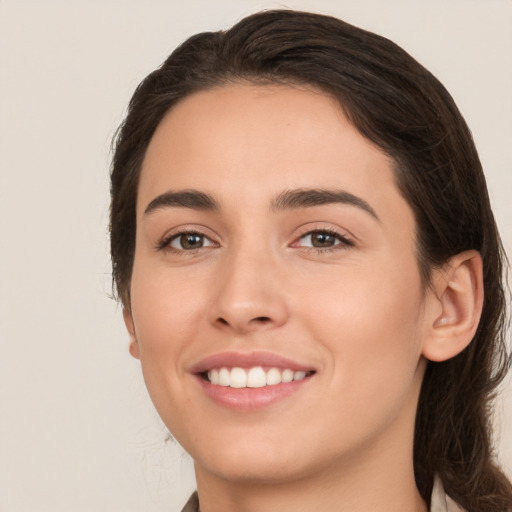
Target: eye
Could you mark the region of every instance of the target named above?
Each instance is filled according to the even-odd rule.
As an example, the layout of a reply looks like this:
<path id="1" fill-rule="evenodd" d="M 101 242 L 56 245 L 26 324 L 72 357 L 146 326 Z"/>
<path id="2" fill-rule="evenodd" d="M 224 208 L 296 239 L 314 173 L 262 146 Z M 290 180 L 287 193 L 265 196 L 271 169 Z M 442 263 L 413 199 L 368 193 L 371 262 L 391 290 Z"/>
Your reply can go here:
<path id="1" fill-rule="evenodd" d="M 354 246 L 353 242 L 341 234 L 326 230 L 315 230 L 302 235 L 299 239 L 297 245 L 301 247 L 306 247 L 320 249 L 329 249 L 338 246 Z"/>
<path id="2" fill-rule="evenodd" d="M 211 246 L 215 245 L 210 239 L 203 234 L 196 232 L 187 232 L 185 233 L 179 233 L 174 235 L 169 239 L 165 242 L 165 246 L 169 247 L 176 250 L 185 251 L 189 251 Z"/>

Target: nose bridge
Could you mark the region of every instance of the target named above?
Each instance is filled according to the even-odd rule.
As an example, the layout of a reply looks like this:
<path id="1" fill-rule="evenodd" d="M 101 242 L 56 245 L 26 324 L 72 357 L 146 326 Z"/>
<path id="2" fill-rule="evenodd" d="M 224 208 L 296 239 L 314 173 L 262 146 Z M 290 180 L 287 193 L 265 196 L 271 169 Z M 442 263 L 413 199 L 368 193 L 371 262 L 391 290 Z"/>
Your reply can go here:
<path id="1" fill-rule="evenodd" d="M 280 325 L 286 321 L 288 313 L 282 286 L 280 286 L 280 267 L 278 258 L 266 242 L 245 235 L 230 248 L 226 252 L 222 259 L 222 267 L 219 272 L 214 303 L 212 307 L 212 320 L 218 325 L 228 326 L 240 332 L 249 331 L 262 327 L 276 326 Z"/>

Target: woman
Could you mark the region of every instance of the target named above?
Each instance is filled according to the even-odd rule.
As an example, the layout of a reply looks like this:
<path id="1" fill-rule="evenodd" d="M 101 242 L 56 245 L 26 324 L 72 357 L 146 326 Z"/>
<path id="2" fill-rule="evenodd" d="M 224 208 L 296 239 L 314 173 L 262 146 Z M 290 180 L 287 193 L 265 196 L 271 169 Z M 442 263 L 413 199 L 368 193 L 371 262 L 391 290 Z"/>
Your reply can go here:
<path id="1" fill-rule="evenodd" d="M 427 71 L 392 42 L 330 17 L 291 11 L 271 11 L 248 16 L 226 32 L 196 34 L 180 46 L 136 91 L 117 139 L 112 171 L 111 240 L 114 280 L 124 308 L 132 356 L 139 358 L 150 395 L 166 426 L 194 459 L 198 491 L 184 510 L 289 510 L 451 510 L 512 511 L 512 487 L 492 456 L 489 421 L 490 399 L 510 365 L 505 343 L 505 302 L 502 275 L 504 256 L 490 206 L 481 166 L 468 128 L 445 88 Z"/>

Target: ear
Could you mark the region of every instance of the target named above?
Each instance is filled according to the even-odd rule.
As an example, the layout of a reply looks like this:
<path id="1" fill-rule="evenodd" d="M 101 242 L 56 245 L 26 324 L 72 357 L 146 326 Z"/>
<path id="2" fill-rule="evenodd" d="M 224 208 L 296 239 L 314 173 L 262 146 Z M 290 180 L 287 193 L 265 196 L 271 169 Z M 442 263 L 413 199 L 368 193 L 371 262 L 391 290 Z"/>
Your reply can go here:
<path id="1" fill-rule="evenodd" d="M 435 307 L 430 309 L 428 332 L 423 345 L 423 356 L 432 361 L 445 361 L 457 355 L 467 347 L 473 338 L 478 326 L 482 310 L 484 297 L 483 282 L 482 260 L 480 255 L 477 251 L 471 250 L 459 254 L 451 258 L 441 269 L 434 271 L 432 283 Z"/>
<path id="2" fill-rule="evenodd" d="M 140 359 L 140 353 L 138 341 L 135 332 L 135 328 L 132 315 L 131 310 L 125 307 L 123 310 L 123 318 L 128 332 L 130 336 L 130 340 L 129 351 L 132 356 L 137 359 Z"/>

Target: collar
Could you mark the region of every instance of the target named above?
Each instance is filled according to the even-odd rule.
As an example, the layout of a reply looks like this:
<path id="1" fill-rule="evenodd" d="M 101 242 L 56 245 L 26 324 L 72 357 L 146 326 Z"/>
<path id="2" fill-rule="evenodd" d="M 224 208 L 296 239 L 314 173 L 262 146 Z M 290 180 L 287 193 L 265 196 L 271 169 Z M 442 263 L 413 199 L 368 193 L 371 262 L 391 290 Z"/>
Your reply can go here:
<path id="1" fill-rule="evenodd" d="M 455 503 L 445 492 L 440 478 L 436 475 L 434 479 L 433 492 L 432 492 L 430 512 L 464 512 L 464 510 Z M 192 494 L 192 495 L 183 509 L 182 512 L 199 512 L 199 504 L 197 491 Z"/>
<path id="2" fill-rule="evenodd" d="M 432 492 L 430 512 L 464 512 L 464 510 L 458 505 L 445 493 L 441 480 L 437 474 L 434 478 L 433 492 Z"/>

